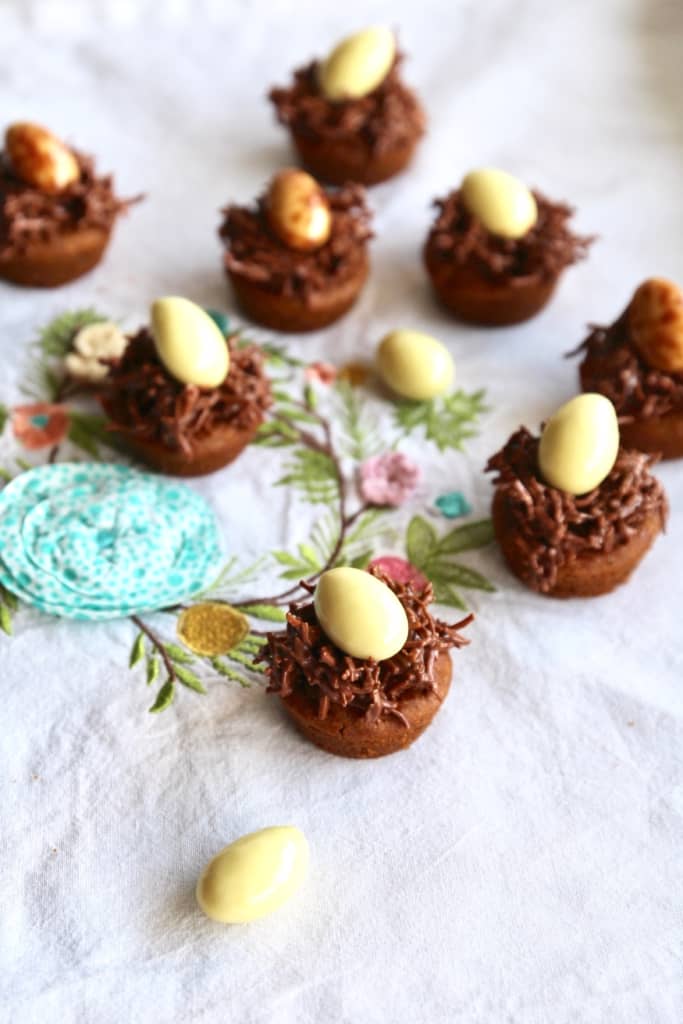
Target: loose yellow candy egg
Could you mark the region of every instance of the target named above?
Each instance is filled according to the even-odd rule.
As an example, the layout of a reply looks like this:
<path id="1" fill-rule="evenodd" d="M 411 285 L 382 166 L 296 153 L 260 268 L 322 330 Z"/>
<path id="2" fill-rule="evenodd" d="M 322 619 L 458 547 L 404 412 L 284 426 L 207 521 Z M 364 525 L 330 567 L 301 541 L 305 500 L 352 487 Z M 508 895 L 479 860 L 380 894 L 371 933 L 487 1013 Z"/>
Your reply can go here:
<path id="1" fill-rule="evenodd" d="M 541 475 L 547 483 L 572 495 L 585 494 L 598 486 L 609 474 L 615 462 L 619 447 L 619 431 L 616 411 L 610 400 L 598 393 L 584 393 L 561 406 L 547 422 L 540 438 L 538 460 Z"/>
<path id="2" fill-rule="evenodd" d="M 455 366 L 451 355 L 443 344 L 429 335 L 417 331 L 400 329 L 390 333 L 381 341 L 377 351 L 377 366 L 380 375 L 389 388 L 401 396 L 415 400 L 428 400 L 444 393 L 452 386 L 455 375 Z"/>
<path id="3" fill-rule="evenodd" d="M 331 101 L 340 101 L 360 98 L 374 91 L 386 77 L 395 59 L 396 47 L 394 34 L 386 27 L 378 26 L 368 28 L 346 38 L 340 42 L 318 68 L 319 85 L 324 96 Z"/>
<path id="4" fill-rule="evenodd" d="M 487 230 L 504 238 L 517 239 L 525 235 L 536 222 L 538 214 L 535 198 L 529 189 L 515 177 L 501 170 L 490 168 L 483 168 L 469 172 L 463 180 L 461 188 L 462 198 L 468 210 L 479 219 Z"/>
<path id="5" fill-rule="evenodd" d="M 278 826 L 263 829 L 244 836 L 227 846 L 212 859 L 202 872 L 196 887 L 196 896 L 199 906 L 207 916 L 221 923 L 244 923 L 271 914 L 291 898 L 301 885 L 307 872 L 309 857 L 308 843 L 301 830 L 292 826 Z"/>
<path id="6" fill-rule="evenodd" d="M 321 628 L 333 643 L 346 653 L 357 658 L 380 661 L 393 656 L 404 646 L 408 635 L 408 620 L 402 604 L 388 586 L 365 571 L 341 566 L 323 573 L 316 588 L 314 603 L 316 615 Z"/>
<path id="7" fill-rule="evenodd" d="M 266 208 L 269 222 L 276 235 L 289 247 L 298 250 L 314 250 L 325 244 L 329 238 L 332 226 L 332 216 L 329 201 L 324 191 L 315 179 L 304 171 L 289 168 L 280 172 L 274 177 L 268 192 Z"/>
<path id="8" fill-rule="evenodd" d="M 183 383 L 205 388 L 216 388 L 225 380 L 229 367 L 229 351 L 223 334 L 213 319 L 202 309 L 194 303 L 184 298 L 172 296 L 156 299 L 151 308 L 152 331 L 158 356 L 170 374 Z"/>

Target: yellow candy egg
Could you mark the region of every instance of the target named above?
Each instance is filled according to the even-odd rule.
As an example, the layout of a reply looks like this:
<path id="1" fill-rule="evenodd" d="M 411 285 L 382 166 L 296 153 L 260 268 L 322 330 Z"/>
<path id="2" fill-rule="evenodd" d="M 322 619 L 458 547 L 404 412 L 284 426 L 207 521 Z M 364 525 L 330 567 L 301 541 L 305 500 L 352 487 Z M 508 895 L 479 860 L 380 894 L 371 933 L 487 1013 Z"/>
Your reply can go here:
<path id="1" fill-rule="evenodd" d="M 560 407 L 548 421 L 541 435 L 538 452 L 539 469 L 544 480 L 551 485 L 572 495 L 581 495 L 593 490 L 608 476 L 615 462 L 619 447 L 619 431 L 616 411 L 610 400 L 598 393 L 584 393 L 572 399 Z"/>
<path id="2" fill-rule="evenodd" d="M 346 653 L 356 658 L 380 661 L 393 656 L 404 646 L 408 635 L 408 621 L 404 607 L 390 588 L 367 572 L 355 568 L 341 567 L 323 573 L 316 588 L 314 603 L 317 619 L 324 632 L 334 644 Z"/>
<path id="3" fill-rule="evenodd" d="M 216 388 L 225 380 L 229 367 L 229 350 L 223 334 L 213 319 L 199 306 L 184 298 L 172 296 L 156 299 L 151 308 L 152 333 L 159 358 L 171 375 L 183 383 L 205 388 Z"/>
<path id="4" fill-rule="evenodd" d="M 400 329 L 387 334 L 379 345 L 377 352 L 377 367 L 380 375 L 389 388 L 401 396 L 414 400 L 427 400 L 447 392 L 452 385 L 455 377 L 455 364 L 449 352 L 443 344 L 429 335 L 417 331 Z"/>
<path id="5" fill-rule="evenodd" d="M 227 846 L 214 857 L 204 869 L 197 883 L 196 896 L 199 906 L 207 916 L 218 922 L 231 924 L 248 922 L 272 913 L 290 899 L 302 884 L 308 868 L 309 854 L 306 838 L 298 828 L 291 826 L 276 826 L 262 829 L 244 836 Z"/>
<path id="6" fill-rule="evenodd" d="M 290 248 L 304 251 L 317 249 L 328 241 L 332 227 L 332 216 L 329 201 L 325 192 L 314 178 L 304 171 L 288 168 L 275 175 L 268 190 L 266 209 L 269 222 L 276 235 Z"/>
<path id="7" fill-rule="evenodd" d="M 484 226 L 490 232 L 505 238 L 518 239 L 525 235 L 536 222 L 538 214 L 535 198 L 529 189 L 515 177 L 503 171 L 491 168 L 483 168 L 469 172 L 463 180 L 461 188 L 462 198 L 467 208 Z"/>
<path id="8" fill-rule="evenodd" d="M 319 66 L 318 77 L 320 88 L 324 96 L 331 101 L 340 101 L 360 98 L 374 91 L 386 77 L 395 59 L 396 47 L 394 34 L 386 27 L 379 26 L 368 28 L 346 38 L 339 43 Z"/>

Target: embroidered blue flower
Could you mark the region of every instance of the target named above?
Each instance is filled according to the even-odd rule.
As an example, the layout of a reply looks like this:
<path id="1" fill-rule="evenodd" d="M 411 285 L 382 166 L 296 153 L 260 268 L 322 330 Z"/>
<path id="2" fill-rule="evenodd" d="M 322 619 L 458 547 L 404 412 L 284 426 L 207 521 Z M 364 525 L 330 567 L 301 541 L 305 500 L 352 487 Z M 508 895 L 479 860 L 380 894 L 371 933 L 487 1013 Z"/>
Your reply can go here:
<path id="1" fill-rule="evenodd" d="M 229 320 L 226 315 L 219 311 L 211 309 L 206 309 L 206 313 L 212 318 L 224 335 L 228 335 L 230 327 Z"/>
<path id="2" fill-rule="evenodd" d="M 444 494 L 438 497 L 435 503 L 436 506 L 446 518 L 453 519 L 469 515 L 472 510 L 470 505 L 462 493 L 458 491 L 452 491 Z"/>
<path id="3" fill-rule="evenodd" d="M 216 520 L 207 503 L 187 486 L 122 466 L 75 463 L 44 466 L 17 476 L 0 494 L 0 583 L 24 601 L 48 613 L 64 617 L 95 620 L 122 617 L 179 604 L 202 589 L 215 575 L 221 559 Z"/>

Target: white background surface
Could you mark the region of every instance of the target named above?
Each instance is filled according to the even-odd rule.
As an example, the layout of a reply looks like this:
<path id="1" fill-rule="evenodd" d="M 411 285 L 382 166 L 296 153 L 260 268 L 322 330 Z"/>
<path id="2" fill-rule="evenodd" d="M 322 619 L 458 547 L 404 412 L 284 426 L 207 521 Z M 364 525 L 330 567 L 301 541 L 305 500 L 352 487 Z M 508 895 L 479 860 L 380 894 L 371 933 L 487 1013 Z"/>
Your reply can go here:
<path id="1" fill-rule="evenodd" d="M 227 1022 L 277 1024 L 676 1022 L 683 1019 L 682 737 L 683 465 L 658 468 L 673 503 L 670 527 L 628 587 L 597 601 L 556 603 L 527 592 L 508 576 L 494 547 L 474 561 L 500 588 L 478 600 L 472 647 L 457 657 L 455 689 L 425 739 L 408 753 L 367 765 L 330 758 L 298 738 L 263 693 L 216 682 L 203 700 L 187 692 L 161 717 L 146 715 L 150 692 L 125 667 L 133 630 L 127 622 L 81 627 L 22 613 L 11 642 L 1 637 L 0 1019 L 11 1023 Z M 521 421 L 533 425 L 576 390 L 575 367 L 560 356 L 583 338 L 585 322 L 614 320 L 641 278 L 658 273 L 683 281 L 683 10 L 679 3 L 614 0 L 557 5 L 540 2 L 304 3 L 0 4 L 0 122 L 35 118 L 97 156 L 100 169 L 115 169 L 121 195 L 147 190 L 150 198 L 121 224 L 105 264 L 83 282 L 46 294 L 0 286 L 1 401 L 18 402 L 23 349 L 39 326 L 60 310 L 91 303 L 134 327 L 155 295 L 178 292 L 214 308 L 228 304 L 216 237 L 217 209 L 231 198 L 248 201 L 289 154 L 263 93 L 341 35 L 375 19 L 397 26 L 411 58 L 405 73 L 426 102 L 431 128 L 412 171 L 371 193 L 377 229 L 372 278 L 356 311 L 334 329 L 291 344 L 310 359 L 365 355 L 387 327 L 415 325 L 444 339 L 456 357 L 463 387 L 487 386 L 492 410 L 466 455 L 425 453 L 424 506 L 446 485 L 467 492 L 477 515 L 486 515 L 490 489 L 481 465 Z M 529 326 L 495 332 L 475 331 L 450 322 L 433 304 L 417 255 L 430 219 L 429 202 L 482 162 L 501 166 L 579 208 L 577 228 L 602 236 L 587 262 L 568 272 L 552 306 Z M 203 918 L 193 903 L 194 881 L 205 860 L 230 839 L 264 825 L 287 822 L 303 827 L 313 848 L 310 880 L 295 902 L 273 918 L 242 928 L 223 928 Z M 246 557 L 307 536 L 301 507 L 271 488 L 275 468 L 252 451 L 233 469 L 196 485 L 217 504 L 228 548 Z"/>

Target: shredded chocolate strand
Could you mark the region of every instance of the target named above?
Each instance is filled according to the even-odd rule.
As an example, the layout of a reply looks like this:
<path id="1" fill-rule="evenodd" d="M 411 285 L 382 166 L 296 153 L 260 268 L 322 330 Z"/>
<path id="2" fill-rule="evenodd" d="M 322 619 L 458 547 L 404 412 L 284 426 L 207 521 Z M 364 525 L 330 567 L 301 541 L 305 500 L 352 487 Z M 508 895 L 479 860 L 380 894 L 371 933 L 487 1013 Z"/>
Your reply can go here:
<path id="1" fill-rule="evenodd" d="M 542 592 L 550 590 L 556 582 L 559 567 L 569 559 L 593 551 L 609 552 L 626 543 L 639 531 L 647 518 L 656 512 L 664 529 L 669 506 L 661 484 L 649 471 L 659 457 L 620 448 L 614 467 L 600 486 L 585 495 L 573 496 L 544 483 L 538 476 L 537 457 L 539 440 L 525 428 L 519 428 L 503 448 L 489 459 L 486 470 L 495 473 L 494 484 L 505 500 L 506 512 L 511 516 L 526 554 L 525 579 L 529 586 Z"/>
<path id="2" fill-rule="evenodd" d="M 31 243 L 49 241 L 62 233 L 81 228 L 100 228 L 109 230 L 117 216 L 144 197 L 138 196 L 125 200 L 115 197 L 112 175 L 98 177 L 95 172 L 93 159 L 73 150 L 81 171 L 80 179 L 56 195 L 48 194 L 21 181 L 13 174 L 5 154 L 0 152 L 0 257 L 10 257 L 23 253 Z"/>
<path id="3" fill-rule="evenodd" d="M 365 190 L 359 185 L 351 184 L 328 195 L 332 212 L 332 233 L 325 245 L 311 252 L 296 251 L 286 246 L 271 230 L 264 212 L 265 196 L 260 196 L 253 209 L 232 205 L 223 210 L 224 220 L 218 232 L 225 245 L 225 264 L 228 270 L 247 278 L 271 292 L 290 296 L 299 295 L 306 299 L 316 293 L 352 278 L 365 258 L 365 246 L 372 233 L 370 226 L 371 214 L 365 200 Z"/>
<path id="4" fill-rule="evenodd" d="M 295 70 L 292 83 L 289 87 L 271 89 L 269 97 L 276 109 L 278 120 L 295 132 L 318 141 L 342 141 L 350 136 L 361 136 L 372 153 L 379 153 L 410 141 L 424 134 L 426 121 L 424 113 L 413 92 L 404 85 L 400 77 L 400 66 L 404 57 L 400 54 L 384 80 L 373 92 L 362 98 L 340 102 L 331 102 L 320 93 L 317 80 L 317 61 Z"/>
<path id="5" fill-rule="evenodd" d="M 614 323 L 608 327 L 592 325 L 590 333 L 584 342 L 569 355 L 584 354 L 580 369 L 584 390 L 600 392 L 612 401 L 622 423 L 630 422 L 636 419 L 647 419 L 683 411 L 683 373 L 669 373 L 647 366 L 631 342 L 627 310 Z"/>
<path id="6" fill-rule="evenodd" d="M 427 245 L 434 256 L 446 262 L 462 265 L 468 264 L 489 280 L 504 280 L 512 285 L 524 286 L 533 278 L 549 279 L 554 277 L 566 267 L 585 257 L 593 238 L 574 235 L 567 225 L 574 211 L 565 203 L 554 203 L 537 192 L 533 192 L 538 207 L 538 218 L 534 226 L 520 239 L 506 239 L 491 233 L 466 208 L 459 189 L 433 202 L 439 212 L 429 234 Z"/>
<path id="7" fill-rule="evenodd" d="M 194 441 L 210 433 L 217 425 L 230 424 L 239 429 L 251 429 L 261 422 L 264 412 L 272 402 L 270 385 L 264 370 L 262 352 L 254 345 L 238 346 L 236 336 L 228 339 L 230 354 L 230 369 L 225 381 L 215 389 L 204 389 L 179 382 L 168 373 L 158 358 L 150 330 L 143 328 L 131 337 L 122 359 L 114 364 L 102 390 L 102 396 L 111 414 L 115 429 L 147 441 L 160 441 L 165 445 L 191 454 Z"/>
<path id="8" fill-rule="evenodd" d="M 303 687 L 317 704 L 319 718 L 324 719 L 331 704 L 353 709 L 373 723 L 383 717 L 395 717 L 407 725 L 407 719 L 401 708 L 402 703 L 418 694 L 435 692 L 435 667 L 439 654 L 470 643 L 458 632 L 474 620 L 471 614 L 454 625 L 433 618 L 427 607 L 433 600 L 433 588 L 429 583 L 418 593 L 412 585 L 395 582 L 376 568 L 371 573 L 392 589 L 405 609 L 409 626 L 408 638 L 403 648 L 391 658 L 378 662 L 371 659 L 357 659 L 343 652 L 328 639 L 318 624 L 312 602 L 301 602 L 290 605 L 286 630 L 268 634 L 268 643 L 259 657 L 267 666 L 268 690 L 286 698 L 297 688 Z"/>

